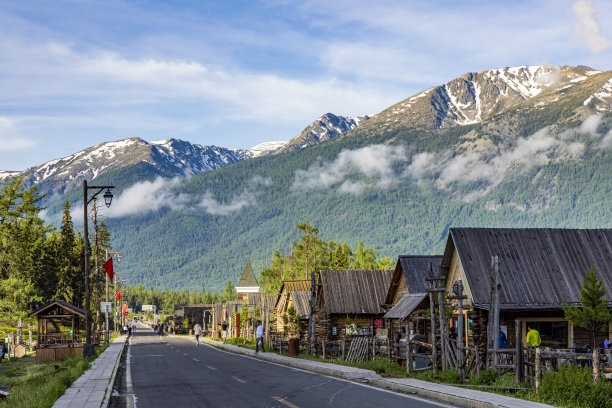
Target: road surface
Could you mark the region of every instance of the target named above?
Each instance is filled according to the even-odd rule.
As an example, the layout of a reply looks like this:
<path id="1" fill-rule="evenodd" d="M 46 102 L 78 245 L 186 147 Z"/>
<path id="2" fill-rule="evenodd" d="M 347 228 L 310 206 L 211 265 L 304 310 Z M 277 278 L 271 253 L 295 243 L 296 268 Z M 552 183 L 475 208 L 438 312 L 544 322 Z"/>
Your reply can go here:
<path id="1" fill-rule="evenodd" d="M 426 408 L 451 407 L 446 404 L 430 401 L 417 397 L 383 390 L 363 384 L 312 373 L 228 352 L 203 344 L 196 346 L 192 337 L 174 336 L 164 336 L 162 340 L 151 330 L 140 326 L 131 339 L 121 365 L 111 406 L 115 408 L 132 407 L 148 408 L 159 407 L 187 408 L 198 407 L 277 407 L 281 408 L 330 407 L 346 408 L 367 407 L 399 407 Z"/>

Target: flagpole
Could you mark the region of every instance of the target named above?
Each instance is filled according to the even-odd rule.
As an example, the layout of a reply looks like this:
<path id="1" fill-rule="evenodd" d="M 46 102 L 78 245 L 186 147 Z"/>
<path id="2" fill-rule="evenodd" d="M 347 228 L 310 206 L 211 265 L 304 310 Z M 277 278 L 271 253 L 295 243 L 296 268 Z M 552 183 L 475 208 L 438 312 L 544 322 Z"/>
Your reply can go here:
<path id="1" fill-rule="evenodd" d="M 106 309 L 105 314 L 105 338 L 107 344 L 109 341 L 109 326 L 108 309 Z M 109 278 L 108 274 L 104 274 L 106 275 L 105 282 L 106 283 L 105 292 L 106 297 L 105 298 L 105 302 L 108 302 L 109 298 L 108 293 L 108 284 Z M 108 248 L 106 248 L 106 260 L 104 261 L 108 261 Z"/>

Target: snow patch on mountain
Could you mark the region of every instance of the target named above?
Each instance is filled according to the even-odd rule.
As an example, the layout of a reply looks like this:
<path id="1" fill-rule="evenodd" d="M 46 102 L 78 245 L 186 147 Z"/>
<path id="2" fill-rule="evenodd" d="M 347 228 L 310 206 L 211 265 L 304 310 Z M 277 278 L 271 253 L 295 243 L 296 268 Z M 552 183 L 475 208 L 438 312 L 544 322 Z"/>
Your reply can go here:
<path id="1" fill-rule="evenodd" d="M 288 143 L 286 141 L 272 141 L 268 142 L 261 143 L 247 150 L 251 157 L 257 157 L 266 155 L 273 154 L 279 150 Z"/>

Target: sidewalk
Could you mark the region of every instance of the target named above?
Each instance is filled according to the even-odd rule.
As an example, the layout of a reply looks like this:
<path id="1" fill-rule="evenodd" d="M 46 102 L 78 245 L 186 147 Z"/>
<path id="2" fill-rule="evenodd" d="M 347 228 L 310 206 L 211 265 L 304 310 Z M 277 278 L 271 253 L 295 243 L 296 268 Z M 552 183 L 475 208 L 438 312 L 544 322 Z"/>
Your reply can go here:
<path id="1" fill-rule="evenodd" d="M 202 342 L 233 352 L 276 363 L 322 374 L 357 381 L 365 382 L 378 387 L 413 394 L 467 408 L 554 408 L 553 406 L 487 392 L 434 383 L 408 378 L 396 378 L 382 377 L 373 371 L 351 367 L 282 356 L 275 353 L 256 353 L 252 350 L 208 339 L 201 339 Z"/>
<path id="2" fill-rule="evenodd" d="M 104 408 L 108 406 L 112 392 L 112 387 L 116 374 L 118 365 L 126 342 L 127 336 L 124 335 L 117 338 L 109 346 L 97 359 L 93 361 L 91 368 L 75 381 L 57 401 L 52 408 Z"/>

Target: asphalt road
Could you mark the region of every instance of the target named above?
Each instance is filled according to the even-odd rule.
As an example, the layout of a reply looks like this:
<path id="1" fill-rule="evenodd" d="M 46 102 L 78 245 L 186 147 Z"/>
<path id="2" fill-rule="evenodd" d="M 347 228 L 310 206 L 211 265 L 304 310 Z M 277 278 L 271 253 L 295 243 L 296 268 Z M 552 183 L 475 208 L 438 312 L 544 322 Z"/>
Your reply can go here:
<path id="1" fill-rule="evenodd" d="M 132 336 L 123 360 L 111 406 L 116 408 L 123 407 L 169 407 L 180 408 L 203 407 L 351 407 L 410 407 L 417 408 L 448 407 L 451 406 L 408 395 L 383 390 L 366 385 L 299 370 L 220 350 L 204 344 L 196 346 L 192 337 L 166 336 L 161 339 L 149 329 L 140 328 Z"/>

